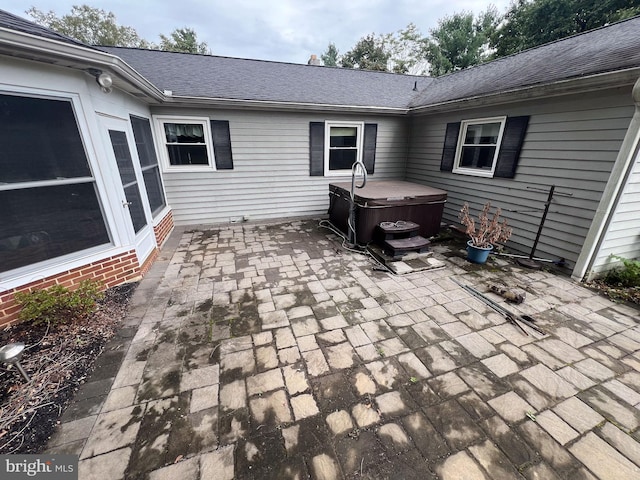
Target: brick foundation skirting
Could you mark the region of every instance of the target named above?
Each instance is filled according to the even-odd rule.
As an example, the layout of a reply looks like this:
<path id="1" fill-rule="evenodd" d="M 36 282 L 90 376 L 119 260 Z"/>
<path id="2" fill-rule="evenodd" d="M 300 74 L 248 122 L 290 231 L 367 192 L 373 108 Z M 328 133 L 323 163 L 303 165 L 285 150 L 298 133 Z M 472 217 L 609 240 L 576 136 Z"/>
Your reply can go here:
<path id="1" fill-rule="evenodd" d="M 171 211 L 154 228 L 157 246 L 140 266 L 134 249 L 122 254 L 110 257 L 26 284 L 4 292 L 0 292 L 0 329 L 18 321 L 19 305 L 16 304 L 14 296 L 16 292 L 44 289 L 56 285 L 62 285 L 73 290 L 84 280 L 92 280 L 100 282 L 105 289 L 138 279 L 146 274 L 159 254 L 159 248 L 164 242 L 174 227 Z"/>
<path id="2" fill-rule="evenodd" d="M 162 246 L 173 229 L 174 225 L 171 211 L 154 227 L 154 232 L 156 240 L 158 247 Z"/>
<path id="3" fill-rule="evenodd" d="M 122 254 L 110 257 L 48 277 L 34 281 L 16 288 L 0 293 L 0 328 L 17 322 L 20 308 L 16 303 L 14 297 L 16 292 L 28 291 L 36 289 L 44 289 L 56 285 L 61 285 L 74 290 L 83 280 L 91 280 L 100 282 L 106 289 L 135 279 L 141 275 L 141 271 L 134 249 Z"/>

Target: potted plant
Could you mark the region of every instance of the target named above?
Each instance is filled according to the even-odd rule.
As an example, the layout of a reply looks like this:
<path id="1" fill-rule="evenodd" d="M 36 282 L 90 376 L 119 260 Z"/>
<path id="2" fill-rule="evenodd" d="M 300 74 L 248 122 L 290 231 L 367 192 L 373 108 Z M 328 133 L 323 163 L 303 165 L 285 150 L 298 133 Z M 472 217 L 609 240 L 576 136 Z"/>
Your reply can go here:
<path id="1" fill-rule="evenodd" d="M 498 207 L 492 217 L 490 214 L 491 203 L 487 202 L 479 214 L 477 221 L 469 215 L 469 206 L 466 201 L 460 212 L 459 217 L 460 221 L 466 228 L 466 233 L 471 238 L 467 243 L 467 259 L 474 263 L 485 263 L 489 254 L 496 244 L 506 242 L 510 237 L 512 233 L 512 229 L 508 225 L 506 220 L 500 221 L 501 209 Z"/>

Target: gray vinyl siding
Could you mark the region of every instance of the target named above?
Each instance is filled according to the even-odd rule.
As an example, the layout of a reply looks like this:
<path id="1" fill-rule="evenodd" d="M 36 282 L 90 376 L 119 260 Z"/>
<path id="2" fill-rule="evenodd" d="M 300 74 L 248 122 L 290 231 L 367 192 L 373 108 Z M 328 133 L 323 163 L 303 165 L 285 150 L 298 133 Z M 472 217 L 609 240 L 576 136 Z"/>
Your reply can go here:
<path id="1" fill-rule="evenodd" d="M 433 186 L 448 191 L 448 201 L 445 207 L 444 221 L 459 224 L 458 213 L 463 203 L 467 201 L 476 212 L 487 200 L 500 207 L 514 230 L 509 246 L 524 253 L 529 253 L 535 238 L 549 186 L 556 185 L 556 192 L 571 193 L 571 197 L 555 196 L 535 256 L 566 259 L 572 266 L 579 254 L 633 113 L 631 87 L 602 92 L 554 98 L 486 108 L 412 117 L 406 180 Z M 439 171 L 446 126 L 448 122 L 503 115 L 509 116 L 530 115 L 530 120 L 515 178 L 511 179 L 477 177 Z"/>
<path id="2" fill-rule="evenodd" d="M 640 153 L 636 152 L 633 167 L 625 184 L 608 226 L 602 244 L 593 262 L 592 273 L 598 275 L 620 264 L 619 260 L 610 257 L 613 255 L 628 259 L 640 259 Z"/>
<path id="3" fill-rule="evenodd" d="M 245 216 L 255 220 L 326 214 L 329 205 L 328 186 L 330 182 L 350 180 L 350 177 L 312 177 L 309 173 L 309 123 L 313 121 L 356 121 L 378 124 L 375 172 L 370 179 L 402 179 L 407 155 L 408 124 L 406 118 L 389 116 L 373 116 L 218 110 L 179 110 L 162 108 L 153 111 L 157 115 L 197 116 L 229 121 L 234 170 L 189 173 L 185 172 L 163 172 L 168 204 L 172 207 L 174 222 L 179 225 L 224 223 Z"/>

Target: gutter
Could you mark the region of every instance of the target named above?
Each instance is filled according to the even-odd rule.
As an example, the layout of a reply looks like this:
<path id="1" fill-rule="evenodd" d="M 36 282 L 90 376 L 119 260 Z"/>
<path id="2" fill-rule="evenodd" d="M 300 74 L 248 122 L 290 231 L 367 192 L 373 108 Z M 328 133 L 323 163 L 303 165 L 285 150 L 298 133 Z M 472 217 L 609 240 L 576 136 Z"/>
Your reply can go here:
<path id="1" fill-rule="evenodd" d="M 75 45 L 52 39 L 45 38 L 9 29 L 0 27 L 0 52 L 18 58 L 41 61 L 45 63 L 51 63 L 61 66 L 83 70 L 80 64 L 86 64 L 87 68 L 94 68 L 109 69 L 123 80 L 152 99 L 161 103 L 166 98 L 163 92 L 125 62 L 118 57 L 92 48 Z M 51 61 L 52 58 L 69 62 L 69 64 L 57 64 Z"/>
<path id="2" fill-rule="evenodd" d="M 216 97 L 197 97 L 173 95 L 165 97 L 164 106 L 181 107 L 208 106 L 214 106 L 243 109 L 260 110 L 274 109 L 290 111 L 330 111 L 354 113 L 372 113 L 390 115 L 405 115 L 409 112 L 408 108 L 355 105 L 326 104 L 314 103 L 259 100 L 235 99 Z"/>
<path id="3" fill-rule="evenodd" d="M 588 280 L 591 275 L 591 270 L 604 239 L 627 180 L 634 165 L 634 160 L 638 152 L 638 146 L 640 142 L 640 78 L 638 78 L 633 89 L 633 98 L 635 105 L 635 111 L 620 148 L 607 183 L 585 240 L 584 244 L 571 277 L 578 281 Z"/>

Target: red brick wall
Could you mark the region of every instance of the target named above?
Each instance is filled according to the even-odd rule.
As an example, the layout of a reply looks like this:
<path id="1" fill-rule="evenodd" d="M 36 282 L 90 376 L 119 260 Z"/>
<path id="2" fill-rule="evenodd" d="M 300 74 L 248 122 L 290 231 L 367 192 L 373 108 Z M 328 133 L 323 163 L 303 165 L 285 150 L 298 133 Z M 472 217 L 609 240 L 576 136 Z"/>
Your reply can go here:
<path id="1" fill-rule="evenodd" d="M 34 289 L 43 289 L 58 284 L 74 290 L 82 281 L 87 279 L 99 281 L 103 284 L 105 289 L 139 278 L 145 275 L 159 254 L 159 248 L 166 239 L 173 228 L 173 219 L 170 211 L 154 229 L 154 233 L 158 245 L 140 266 L 134 249 L 119 255 L 113 256 L 42 279 L 24 285 L 4 292 L 0 292 L 0 328 L 7 326 L 18 321 L 19 306 L 15 303 L 14 294 L 19 291 L 28 291 Z"/>
<path id="2" fill-rule="evenodd" d="M 157 247 L 161 247 L 168 236 L 173 229 L 174 225 L 173 223 L 172 212 L 169 212 L 154 228 L 154 232 L 156 239 Z"/>
<path id="3" fill-rule="evenodd" d="M 42 279 L 27 284 L 4 292 L 0 292 L 0 327 L 15 323 L 18 319 L 19 306 L 15 303 L 14 294 L 19 291 L 28 291 L 34 289 L 43 289 L 58 284 L 74 290 L 83 280 L 92 280 L 101 282 L 106 289 L 135 279 L 141 275 L 141 271 L 134 249 L 122 254 L 113 256 Z"/>

